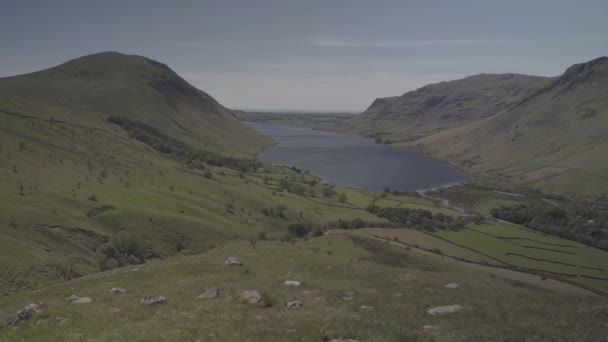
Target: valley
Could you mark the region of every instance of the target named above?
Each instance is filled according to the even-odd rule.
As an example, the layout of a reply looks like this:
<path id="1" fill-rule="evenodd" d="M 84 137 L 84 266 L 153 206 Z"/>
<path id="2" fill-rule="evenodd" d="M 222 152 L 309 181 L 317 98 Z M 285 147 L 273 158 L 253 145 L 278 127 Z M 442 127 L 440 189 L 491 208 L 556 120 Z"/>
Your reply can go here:
<path id="1" fill-rule="evenodd" d="M 42 302 L 46 308 L 0 330 L 1 340 L 151 340 L 161 335 L 166 340 L 308 340 L 353 339 L 369 341 L 397 341 L 410 339 L 465 340 L 536 338 L 592 339 L 607 328 L 601 318 L 607 314 L 608 256 L 604 235 L 606 204 L 604 199 L 572 198 L 542 191 L 458 165 L 476 177 L 466 184 L 443 188 L 432 168 L 412 171 L 429 177 L 424 184 L 396 183 L 405 173 L 397 167 L 389 178 L 391 163 L 407 153 L 394 147 L 413 147 L 399 138 L 416 132 L 382 133 L 358 130 L 378 143 L 351 135 L 347 137 L 366 144 L 352 146 L 353 150 L 371 148 L 369 156 L 391 148 L 390 162 L 378 164 L 371 158 L 364 178 L 384 181 L 368 186 L 348 182 L 344 172 L 331 176 L 292 159 L 275 166 L 259 152 L 281 147 L 282 139 L 251 128 L 274 124 L 353 132 L 362 116 L 303 114 L 296 117 L 268 113 L 244 126 L 236 117 L 251 121 L 254 114 L 231 111 L 181 78 L 166 65 L 140 56 L 104 53 L 80 58 L 38 73 L 0 79 L 0 185 L 3 207 L 0 218 L 0 315 L 7 317 L 29 303 Z M 254 289 L 262 293 L 261 305 L 248 305 L 240 298 L 242 291 Z M 428 313 L 431 308 L 457 304 L 461 311 L 443 316 Z M 412 163 L 447 166 L 451 177 L 462 172 L 421 155 Z M 315 135 L 291 143 L 300 148 L 324 142 Z M 165 296 L 164 304 L 148 306 L 139 303 L 147 296 Z M 211 287 L 219 289 L 219 297 L 210 301 L 196 298 Z M 224 259 L 235 256 L 245 263 L 239 267 L 225 266 Z M 332 155 L 317 164 L 336 166 L 340 159 Z M 83 305 L 64 299 L 73 295 L 90 298 Z M 533 78 L 528 92 L 551 80 Z M 302 281 L 302 288 L 285 287 L 286 280 Z M 312 149 L 299 156 L 301 160 L 323 151 Z M 344 164 L 351 172 L 361 160 Z M 286 305 L 296 299 L 303 307 L 291 308 Z M 111 293 L 113 287 L 126 288 L 126 293 Z M 478 124 L 492 115 L 465 124 Z M 445 126 L 441 132 L 462 128 Z M 530 210 L 540 215 L 528 218 Z"/>

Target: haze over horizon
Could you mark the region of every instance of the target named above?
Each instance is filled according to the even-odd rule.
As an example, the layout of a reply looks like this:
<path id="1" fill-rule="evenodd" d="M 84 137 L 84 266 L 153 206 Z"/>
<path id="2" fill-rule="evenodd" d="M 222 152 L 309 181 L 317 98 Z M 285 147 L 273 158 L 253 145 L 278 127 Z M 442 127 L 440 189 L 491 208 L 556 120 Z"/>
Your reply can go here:
<path id="1" fill-rule="evenodd" d="M 167 64 L 192 84 L 209 93 L 226 106 L 238 109 L 261 110 L 334 111 L 362 111 L 377 97 L 399 95 L 430 83 L 452 80 L 479 73 L 516 73 L 552 76 L 561 74 L 568 66 L 608 54 L 608 3 L 597 1 L 572 2 L 543 0 L 502 2 L 468 1 L 464 4 L 447 1 L 418 2 L 414 1 L 309 1 L 305 3 L 297 1 L 224 1 L 182 2 L 180 6 L 164 1 L 103 2 L 83 1 L 29 2 L 5 1 L 0 17 L 0 39 L 3 43 L 0 59 L 0 77 L 22 74 L 54 66 L 83 55 L 104 51 L 115 51 L 146 56 Z"/>

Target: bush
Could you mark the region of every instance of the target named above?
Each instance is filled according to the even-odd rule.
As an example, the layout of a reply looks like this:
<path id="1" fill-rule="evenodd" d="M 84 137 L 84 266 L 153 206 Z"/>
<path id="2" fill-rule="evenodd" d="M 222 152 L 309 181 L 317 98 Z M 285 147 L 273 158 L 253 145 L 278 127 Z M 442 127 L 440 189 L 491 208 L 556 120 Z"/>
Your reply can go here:
<path id="1" fill-rule="evenodd" d="M 287 232 L 290 237 L 301 238 L 305 237 L 309 233 L 313 230 L 312 229 L 311 227 L 305 224 L 301 223 L 294 223 L 290 225 L 289 224 L 287 231 Z"/>

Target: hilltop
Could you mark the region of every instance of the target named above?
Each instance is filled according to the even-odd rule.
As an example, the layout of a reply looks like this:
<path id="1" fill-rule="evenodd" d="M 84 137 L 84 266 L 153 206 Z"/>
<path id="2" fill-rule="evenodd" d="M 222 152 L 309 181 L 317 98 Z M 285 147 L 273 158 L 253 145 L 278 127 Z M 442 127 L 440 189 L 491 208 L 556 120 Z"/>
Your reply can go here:
<path id="1" fill-rule="evenodd" d="M 232 111 L 224 107 L 208 94 L 192 86 L 166 65 L 145 57 L 114 52 L 104 52 L 74 59 L 55 67 L 33 73 L 0 79 L 0 94 L 17 97 L 21 101 L 52 107 L 62 113 L 54 120 L 60 120 L 63 115 L 80 122 L 105 120 L 110 115 L 144 123 L 158 128 L 164 133 L 185 143 L 218 153 L 251 158 L 255 152 L 271 143 L 267 138 L 240 124 Z M 46 119 L 50 118 L 43 109 L 39 114 Z"/>

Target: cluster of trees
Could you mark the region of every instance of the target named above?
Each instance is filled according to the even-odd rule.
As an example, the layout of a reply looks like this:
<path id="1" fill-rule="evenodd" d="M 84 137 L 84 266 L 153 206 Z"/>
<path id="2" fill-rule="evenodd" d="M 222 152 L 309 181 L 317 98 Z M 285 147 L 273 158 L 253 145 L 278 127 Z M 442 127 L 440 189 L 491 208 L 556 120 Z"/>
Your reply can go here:
<path id="1" fill-rule="evenodd" d="M 550 234 L 576 241 L 602 249 L 608 250 L 608 212 L 601 210 L 594 210 L 588 207 L 579 205 L 570 205 L 566 207 L 559 207 L 547 205 L 530 205 L 518 204 L 520 205 L 506 206 L 492 209 L 491 213 L 493 217 L 521 225 Z"/>
<path id="2" fill-rule="evenodd" d="M 131 120 L 127 118 L 115 116 L 110 116 L 107 121 L 117 125 L 126 130 L 131 138 L 135 139 L 148 145 L 154 149 L 162 153 L 168 154 L 181 159 L 193 168 L 204 169 L 206 165 L 225 167 L 241 171 L 247 171 L 259 167 L 259 162 L 252 160 L 235 158 L 222 156 L 208 151 L 198 150 L 194 149 L 175 139 L 161 132 L 155 128 L 145 123 Z"/>
<path id="3" fill-rule="evenodd" d="M 135 265 L 144 263 L 146 259 L 144 244 L 134 235 L 123 232 L 116 236 L 108 243 L 103 245 L 99 250 L 101 255 L 100 268 L 104 270 L 112 269 L 129 265 Z"/>
<path id="4" fill-rule="evenodd" d="M 456 230 L 463 229 L 465 225 L 464 221 L 460 218 L 455 218 L 451 216 L 440 213 L 434 214 L 427 210 L 403 208 L 390 208 L 373 205 L 366 208 L 367 211 L 375 215 L 386 219 L 393 223 L 412 228 L 423 229 L 428 231 L 447 230 Z"/>
<path id="5" fill-rule="evenodd" d="M 266 216 L 269 216 L 279 218 L 286 219 L 286 217 L 285 213 L 287 209 L 288 208 L 284 205 L 278 205 L 275 207 L 267 208 L 263 208 L 262 210 L 262 214 Z"/>

